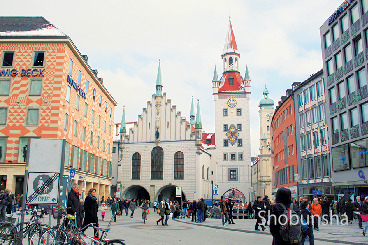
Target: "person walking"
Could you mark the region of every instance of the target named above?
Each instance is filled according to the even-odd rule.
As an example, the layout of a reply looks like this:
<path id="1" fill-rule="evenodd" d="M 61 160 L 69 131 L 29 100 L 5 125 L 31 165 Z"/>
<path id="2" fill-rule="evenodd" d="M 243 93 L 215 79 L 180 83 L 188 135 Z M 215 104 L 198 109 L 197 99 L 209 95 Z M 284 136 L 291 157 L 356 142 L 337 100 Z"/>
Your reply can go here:
<path id="1" fill-rule="evenodd" d="M 76 218 L 76 225 L 80 228 L 82 228 L 83 218 L 83 208 L 79 198 L 79 185 L 75 183 L 74 182 L 71 186 L 71 189 L 69 193 L 68 192 L 67 210 L 67 214 L 74 215 L 72 216 L 76 215 L 75 220 Z"/>
<path id="2" fill-rule="evenodd" d="M 87 228 L 85 227 L 90 224 L 93 224 L 93 226 L 97 227 L 99 226 L 98 221 L 98 201 L 96 197 L 96 189 L 92 188 L 88 191 L 88 195 L 85 199 L 84 205 L 85 211 L 85 217 L 83 225 L 84 229 L 83 230 L 84 232 Z M 94 229 L 94 236 L 96 237 L 100 236 L 98 234 L 98 229 Z"/>
<path id="3" fill-rule="evenodd" d="M 191 222 L 196 222 L 197 220 L 197 204 L 195 200 L 193 200 L 193 202 L 191 204 L 191 208 L 192 218 Z"/>
<path id="4" fill-rule="evenodd" d="M 322 217 L 323 221 L 327 221 L 328 224 L 330 221 L 330 214 L 329 216 L 330 208 L 330 203 L 327 197 L 325 196 L 323 199 L 322 203 L 321 201 L 322 213 Z"/>
<path id="5" fill-rule="evenodd" d="M 319 203 L 318 198 L 314 198 L 313 202 L 311 206 L 311 212 L 314 217 L 314 223 L 313 221 L 314 227 L 314 229 L 318 231 L 319 229 L 319 217 L 321 216 L 322 212 L 322 208 L 320 204 Z"/>
<path id="6" fill-rule="evenodd" d="M 363 215 L 368 215 L 368 196 L 367 196 L 362 204 L 361 213 Z M 367 219 L 365 226 L 363 230 L 363 234 L 365 237 L 368 227 L 368 221 Z"/>
<path id="7" fill-rule="evenodd" d="M 185 202 L 183 202 L 183 217 L 185 218 L 187 215 L 188 204 L 185 200 Z"/>
<path id="8" fill-rule="evenodd" d="M 111 206 L 112 215 L 114 218 L 114 222 L 116 222 L 116 217 L 119 211 L 119 205 L 115 197 L 112 201 Z"/>
<path id="9" fill-rule="evenodd" d="M 168 222 L 170 215 L 171 212 L 170 207 L 170 202 L 168 198 L 165 203 L 165 224 L 167 227 L 168 223 L 166 222 Z"/>
<path id="10" fill-rule="evenodd" d="M 262 218 L 264 218 L 265 209 L 264 204 L 260 196 L 258 196 L 256 201 L 254 203 L 253 208 L 255 211 L 255 217 L 257 220 L 255 226 L 255 230 L 258 231 L 259 231 L 259 228 L 257 227 L 261 226 L 263 232 L 265 230 L 265 226 L 263 225 Z"/>
<path id="11" fill-rule="evenodd" d="M 202 221 L 202 210 L 203 212 L 202 207 L 202 200 L 200 199 L 198 199 L 197 206 L 197 223 L 201 223 Z"/>
<path id="12" fill-rule="evenodd" d="M 229 198 L 227 203 L 227 207 L 228 217 L 229 217 L 228 219 L 228 223 L 231 224 L 235 224 L 233 220 L 233 208 L 234 204 L 232 202 L 230 198 Z"/>
<path id="13" fill-rule="evenodd" d="M 354 204 L 354 209 L 357 213 L 358 223 L 360 229 L 362 229 L 362 220 L 360 215 L 361 213 L 363 203 L 360 198 L 360 196 L 358 196 L 357 195 L 356 200 Z"/>
<path id="14" fill-rule="evenodd" d="M 302 240 L 301 244 L 304 245 L 307 236 L 309 239 L 309 243 L 310 245 L 314 245 L 314 240 L 313 227 L 312 222 L 313 224 L 311 213 L 309 209 L 309 203 L 305 201 L 304 201 L 300 204 L 301 212 L 302 232 Z"/>
<path id="15" fill-rule="evenodd" d="M 160 220 L 159 218 L 156 222 L 157 226 L 158 224 L 161 220 L 161 222 L 164 227 L 165 208 L 165 202 L 163 199 L 158 205 L 157 211 L 160 216 Z"/>
<path id="16" fill-rule="evenodd" d="M 131 210 L 131 214 L 130 216 L 132 219 L 134 215 L 134 211 L 135 211 L 137 205 L 136 204 L 135 199 L 132 199 L 132 200 L 129 205 L 129 209 Z"/>
<path id="17" fill-rule="evenodd" d="M 223 196 L 221 196 L 220 203 L 221 214 L 222 222 L 223 226 L 227 226 L 228 221 L 228 217 L 227 206 L 226 202 Z"/>
<path id="18" fill-rule="evenodd" d="M 262 201 L 263 203 L 264 211 L 265 211 L 264 215 L 266 222 L 265 221 L 265 226 L 268 226 L 267 222 L 268 220 L 268 212 L 270 209 L 270 201 L 267 195 L 266 194 Z"/>

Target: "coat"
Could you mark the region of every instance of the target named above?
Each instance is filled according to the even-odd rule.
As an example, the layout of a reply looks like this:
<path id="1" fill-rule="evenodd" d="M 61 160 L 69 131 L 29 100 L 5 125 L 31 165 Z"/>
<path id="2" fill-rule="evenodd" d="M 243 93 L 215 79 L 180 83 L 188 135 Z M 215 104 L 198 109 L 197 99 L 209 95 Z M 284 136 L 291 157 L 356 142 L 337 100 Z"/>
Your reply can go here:
<path id="1" fill-rule="evenodd" d="M 80 202 L 79 198 L 79 194 L 75 193 L 72 189 L 68 194 L 67 207 L 67 214 L 71 214 L 72 215 L 76 214 L 78 218 L 79 217 L 82 217 L 83 213 L 83 208 Z"/>
<path id="2" fill-rule="evenodd" d="M 98 207 L 97 198 L 92 196 L 93 195 L 88 195 L 85 199 L 84 205 L 85 211 L 85 217 L 83 226 L 85 226 L 92 223 L 97 225 L 94 226 L 98 226 L 98 217 L 97 215 L 98 211 Z"/>
<path id="3" fill-rule="evenodd" d="M 136 203 L 133 201 L 131 201 L 129 205 L 129 207 L 131 210 L 135 210 L 136 208 Z"/>
<path id="4" fill-rule="evenodd" d="M 316 216 L 321 216 L 322 212 L 322 208 L 320 204 L 318 203 L 319 204 L 312 203 L 311 206 L 311 213 Z"/>
<path id="5" fill-rule="evenodd" d="M 113 215 L 114 215 L 118 212 L 119 208 L 119 204 L 117 202 L 113 202 L 111 205 L 111 210 Z"/>
<path id="6" fill-rule="evenodd" d="M 159 213 L 161 217 L 164 217 L 165 215 L 165 203 L 164 202 L 160 202 L 159 206 L 158 207 L 159 211 L 160 209 Z"/>
<path id="7" fill-rule="evenodd" d="M 308 225 L 308 229 L 305 231 L 303 231 L 303 234 L 308 234 L 313 233 L 313 224 L 311 212 L 307 209 L 306 208 L 301 210 L 301 216 L 302 220 L 301 221 L 305 220 L 305 221 Z"/>

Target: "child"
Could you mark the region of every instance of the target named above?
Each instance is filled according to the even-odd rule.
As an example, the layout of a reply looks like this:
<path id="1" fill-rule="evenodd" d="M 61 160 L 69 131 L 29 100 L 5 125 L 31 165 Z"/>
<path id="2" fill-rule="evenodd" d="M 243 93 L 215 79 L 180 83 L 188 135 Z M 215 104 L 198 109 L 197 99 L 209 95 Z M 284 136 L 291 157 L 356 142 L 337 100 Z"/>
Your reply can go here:
<path id="1" fill-rule="evenodd" d="M 104 221 L 105 215 L 105 211 L 107 208 L 105 203 L 102 203 L 102 205 L 101 212 L 102 210 L 101 214 L 102 218 L 102 221 Z"/>

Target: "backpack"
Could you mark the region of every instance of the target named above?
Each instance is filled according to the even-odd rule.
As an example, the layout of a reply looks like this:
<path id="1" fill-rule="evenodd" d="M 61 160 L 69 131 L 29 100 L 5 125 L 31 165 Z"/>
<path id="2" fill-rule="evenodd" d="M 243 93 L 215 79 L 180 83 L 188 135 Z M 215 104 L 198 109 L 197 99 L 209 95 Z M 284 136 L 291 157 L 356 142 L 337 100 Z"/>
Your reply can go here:
<path id="1" fill-rule="evenodd" d="M 279 233 L 283 240 L 284 241 L 289 243 L 290 244 L 297 244 L 301 242 L 302 238 L 302 232 L 300 216 L 298 216 L 294 209 L 294 205 L 292 202 L 290 208 L 286 208 L 282 203 L 278 203 L 283 207 L 284 211 L 281 216 L 280 221 L 281 221 Z"/>

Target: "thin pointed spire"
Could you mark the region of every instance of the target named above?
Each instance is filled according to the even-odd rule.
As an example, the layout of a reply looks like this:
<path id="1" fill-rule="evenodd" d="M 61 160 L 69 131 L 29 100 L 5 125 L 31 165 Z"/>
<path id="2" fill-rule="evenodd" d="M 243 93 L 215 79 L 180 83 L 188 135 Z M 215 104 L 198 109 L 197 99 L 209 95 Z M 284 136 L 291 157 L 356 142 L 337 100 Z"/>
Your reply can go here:
<path id="1" fill-rule="evenodd" d="M 194 125 L 195 123 L 195 116 L 194 105 L 193 96 L 192 99 L 191 105 L 190 116 L 190 124 Z"/>
<path id="2" fill-rule="evenodd" d="M 216 66 L 215 64 L 214 74 L 212 82 L 213 81 L 218 81 L 218 76 Z"/>
<path id="3" fill-rule="evenodd" d="M 202 125 L 200 113 L 200 107 L 199 100 L 197 100 L 197 114 L 196 118 L 195 129 L 202 129 Z"/>
<path id="4" fill-rule="evenodd" d="M 125 114 L 125 105 L 123 108 L 123 113 L 121 122 L 120 133 L 126 133 L 126 129 Z"/>
<path id="5" fill-rule="evenodd" d="M 160 59 L 159 61 L 158 72 L 157 76 L 156 85 L 156 96 L 162 96 L 162 86 L 163 88 L 162 81 L 161 72 L 160 63 Z"/>
<path id="6" fill-rule="evenodd" d="M 238 53 L 237 45 L 235 40 L 235 36 L 233 30 L 230 17 L 229 18 L 229 28 L 227 36 L 225 43 L 224 50 L 224 54 L 233 52 Z"/>
<path id="7" fill-rule="evenodd" d="M 268 94 L 269 94 L 268 90 L 266 86 L 266 85 L 265 83 L 265 88 L 263 92 L 264 98 L 267 99 L 268 99 Z"/>
<path id="8" fill-rule="evenodd" d="M 250 77 L 249 71 L 247 65 L 246 66 L 246 70 L 244 80 L 246 81 L 250 81 L 251 80 Z"/>

